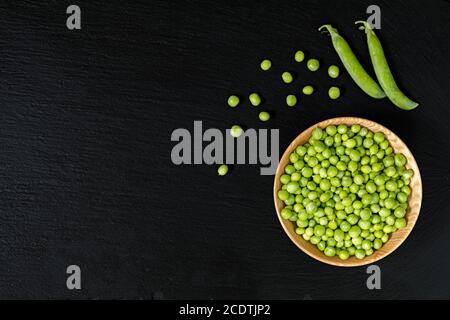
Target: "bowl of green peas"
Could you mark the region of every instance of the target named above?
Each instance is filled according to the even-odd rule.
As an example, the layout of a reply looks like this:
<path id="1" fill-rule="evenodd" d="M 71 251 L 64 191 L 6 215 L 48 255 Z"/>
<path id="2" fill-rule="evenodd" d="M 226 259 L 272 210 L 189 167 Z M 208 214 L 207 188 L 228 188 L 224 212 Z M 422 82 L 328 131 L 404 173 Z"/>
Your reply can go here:
<path id="1" fill-rule="evenodd" d="M 411 232 L 418 218 L 422 200 L 422 184 L 419 169 L 413 155 L 403 141 L 389 129 L 375 122 L 365 119 L 353 117 L 340 117 L 326 120 L 312 126 L 296 137 L 283 154 L 275 174 L 274 189 L 274 201 L 278 217 L 284 230 L 295 245 L 311 257 L 328 264 L 345 267 L 359 266 L 373 263 L 387 256 L 399 247 Z"/>

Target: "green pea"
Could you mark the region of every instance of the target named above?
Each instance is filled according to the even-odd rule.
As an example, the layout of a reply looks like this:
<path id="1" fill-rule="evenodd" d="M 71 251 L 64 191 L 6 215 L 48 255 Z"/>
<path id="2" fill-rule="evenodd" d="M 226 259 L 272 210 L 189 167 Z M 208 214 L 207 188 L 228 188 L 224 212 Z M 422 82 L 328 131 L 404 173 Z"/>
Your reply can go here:
<path id="1" fill-rule="evenodd" d="M 403 207 L 400 206 L 398 207 L 394 210 L 394 216 L 398 218 L 403 218 L 406 214 L 406 209 Z"/>
<path id="2" fill-rule="evenodd" d="M 344 232 L 340 229 L 337 229 L 334 233 L 334 239 L 338 242 L 339 242 L 343 241 L 345 236 Z"/>
<path id="3" fill-rule="evenodd" d="M 293 213 L 290 209 L 286 208 L 283 208 L 281 211 L 281 215 L 283 219 L 289 219 L 293 214 Z"/>
<path id="4" fill-rule="evenodd" d="M 311 71 L 317 71 L 319 69 L 320 65 L 319 61 L 316 59 L 312 59 L 314 58 L 307 60 L 307 68 Z"/>
<path id="5" fill-rule="evenodd" d="M 362 230 L 366 230 L 370 229 L 371 225 L 370 221 L 366 220 L 360 220 L 358 221 L 358 225 Z"/>
<path id="6" fill-rule="evenodd" d="M 383 232 L 385 232 L 387 234 L 393 232 L 393 227 L 390 225 L 385 225 L 383 228 Z"/>
<path id="7" fill-rule="evenodd" d="M 347 221 L 343 221 L 340 225 L 340 229 L 345 232 L 348 232 L 350 229 L 351 228 L 351 224 Z"/>
<path id="8" fill-rule="evenodd" d="M 227 165 L 225 164 L 223 164 L 219 166 L 217 171 L 219 176 L 223 176 L 227 174 L 229 169 Z"/>
<path id="9" fill-rule="evenodd" d="M 406 226 L 406 222 L 405 218 L 399 218 L 395 220 L 395 226 L 397 229 L 401 229 L 405 227 Z"/>
<path id="10" fill-rule="evenodd" d="M 396 181 L 392 180 L 388 180 L 390 181 L 387 181 L 385 185 L 386 189 L 386 190 L 391 191 L 396 191 L 397 189 L 397 185 Z"/>
<path id="11" fill-rule="evenodd" d="M 337 127 L 334 125 L 329 125 L 331 126 L 326 127 L 326 133 L 331 136 L 334 136 L 335 135 L 337 131 Z"/>
<path id="12" fill-rule="evenodd" d="M 319 140 L 323 137 L 324 133 L 322 129 L 319 127 L 317 127 L 313 129 L 312 134 L 311 134 L 313 139 Z"/>
<path id="13" fill-rule="evenodd" d="M 233 125 L 230 130 L 230 135 L 235 138 L 237 138 L 243 134 L 243 128 L 242 130 L 241 126 L 237 125 Z"/>
<path id="14" fill-rule="evenodd" d="M 267 59 L 266 59 L 261 62 L 260 66 L 263 71 L 266 71 L 270 69 L 272 65 L 271 61 Z"/>
<path id="15" fill-rule="evenodd" d="M 355 257 L 358 259 L 364 259 L 364 258 L 366 255 L 365 251 L 361 249 L 357 249 L 355 252 Z"/>
<path id="16" fill-rule="evenodd" d="M 303 88 L 302 90 L 303 94 L 307 95 L 311 95 L 314 91 L 314 90 L 313 86 L 309 85 L 308 85 L 304 87 Z"/>
<path id="17" fill-rule="evenodd" d="M 383 133 L 381 132 L 376 132 L 374 135 L 374 141 L 379 144 L 385 140 L 385 137 Z"/>
<path id="18" fill-rule="evenodd" d="M 297 97 L 294 95 L 288 95 L 286 98 L 286 104 L 291 107 L 295 106 L 297 103 Z"/>
<path id="19" fill-rule="evenodd" d="M 268 112 L 264 111 L 263 111 L 259 113 L 259 119 L 264 122 L 269 120 L 270 118 L 270 114 Z"/>
<path id="20" fill-rule="evenodd" d="M 282 76 L 282 80 L 286 83 L 292 83 L 293 81 L 293 77 L 291 73 L 286 71 L 284 73 L 283 71 L 281 78 Z"/>
<path id="21" fill-rule="evenodd" d="M 331 65 L 330 67 L 329 65 L 328 71 L 328 75 L 332 78 L 337 78 L 339 75 L 339 67 L 335 65 Z"/>
<path id="22" fill-rule="evenodd" d="M 337 87 L 333 86 L 329 88 L 328 93 L 329 97 L 334 100 L 339 98 L 340 96 L 340 89 Z"/>
<path id="23" fill-rule="evenodd" d="M 289 175 L 292 175 L 296 170 L 294 166 L 292 165 L 287 165 L 285 168 L 285 173 Z"/>
<path id="24" fill-rule="evenodd" d="M 332 247 L 327 247 L 324 249 L 324 253 L 325 255 L 330 257 L 335 256 L 336 252 L 336 250 Z"/>
<path id="25" fill-rule="evenodd" d="M 249 100 L 252 105 L 255 106 L 259 106 L 261 103 L 261 98 L 258 93 L 251 93 L 249 96 Z"/>
<path id="26" fill-rule="evenodd" d="M 360 227 L 356 226 L 352 226 L 349 231 L 349 236 L 353 238 L 358 237 L 361 232 L 361 231 Z"/>
<path id="27" fill-rule="evenodd" d="M 295 193 L 300 187 L 298 182 L 289 182 L 287 185 L 287 191 L 292 194 L 293 193 Z"/>
<path id="28" fill-rule="evenodd" d="M 373 244 L 373 248 L 376 250 L 380 249 L 382 247 L 383 243 L 381 239 L 378 238 L 374 240 Z"/>
<path id="29" fill-rule="evenodd" d="M 305 56 L 304 52 L 300 50 L 298 50 L 295 54 L 294 58 L 296 62 L 302 62 L 304 60 Z"/>
<path id="30" fill-rule="evenodd" d="M 406 158 L 403 154 L 399 153 L 394 156 L 395 164 L 397 166 L 404 166 L 406 163 Z"/>
<path id="31" fill-rule="evenodd" d="M 338 254 L 339 258 L 343 260 L 347 260 L 349 257 L 350 256 L 347 250 L 340 250 Z"/>
<path id="32" fill-rule="evenodd" d="M 237 106 L 238 105 L 240 101 L 239 97 L 235 95 L 231 95 L 231 97 L 230 95 L 227 101 L 228 105 L 233 108 Z"/>

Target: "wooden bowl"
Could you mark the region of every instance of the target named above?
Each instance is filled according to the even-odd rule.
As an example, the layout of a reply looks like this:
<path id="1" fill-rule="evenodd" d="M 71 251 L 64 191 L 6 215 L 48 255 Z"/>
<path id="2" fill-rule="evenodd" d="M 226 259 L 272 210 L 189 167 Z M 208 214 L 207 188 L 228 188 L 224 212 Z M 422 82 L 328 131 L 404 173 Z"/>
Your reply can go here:
<path id="1" fill-rule="evenodd" d="M 322 262 L 336 266 L 347 267 L 360 266 L 373 263 L 387 256 L 400 246 L 410 233 L 417 221 L 421 206 L 422 198 L 422 182 L 418 166 L 412 154 L 402 140 L 391 131 L 378 123 L 365 119 L 353 117 L 341 117 L 326 120 L 312 126 L 298 135 L 285 151 L 279 163 L 275 176 L 273 193 L 276 210 L 280 222 L 284 230 L 295 245 L 310 256 Z M 330 125 L 338 125 L 340 124 L 350 125 L 357 124 L 365 127 L 374 132 L 380 131 L 384 133 L 395 153 L 403 153 L 407 159 L 406 167 L 414 170 L 410 185 L 412 191 L 408 201 L 408 206 L 406 214 L 407 226 L 393 233 L 388 241 L 379 249 L 375 250 L 373 254 L 362 259 L 358 259 L 354 256 L 346 260 L 341 260 L 338 256 L 329 257 L 319 250 L 316 246 L 305 240 L 299 235 L 295 233 L 295 223 L 282 218 L 280 213 L 285 204 L 277 198 L 277 193 L 280 189 L 280 176 L 284 173 L 284 169 L 289 161 L 289 155 L 295 150 L 297 146 L 305 144 L 310 137 L 313 129 L 316 127 L 324 128 Z"/>

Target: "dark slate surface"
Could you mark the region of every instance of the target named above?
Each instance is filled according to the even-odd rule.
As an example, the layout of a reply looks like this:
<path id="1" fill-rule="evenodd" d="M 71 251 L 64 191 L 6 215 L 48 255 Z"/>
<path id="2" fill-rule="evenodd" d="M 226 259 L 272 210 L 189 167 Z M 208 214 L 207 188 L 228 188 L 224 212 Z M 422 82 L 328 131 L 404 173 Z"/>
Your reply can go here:
<path id="1" fill-rule="evenodd" d="M 291 55 L 300 48 L 326 65 L 339 62 L 328 38 L 315 31 L 322 23 L 331 22 L 337 26 L 366 66 L 370 65 L 364 35 L 355 28 L 352 22 L 365 17 L 365 9 L 372 1 L 271 1 L 236 4 L 231 2 L 113 1 L 76 1 L 82 10 L 82 31 L 69 31 L 65 26 L 67 1 L 47 1 L 46 5 L 33 1 L 20 1 L 0 4 L 0 151 L 0 298 L 137 298 L 141 299 L 220 298 L 330 299 L 337 298 L 450 298 L 449 285 L 450 253 L 449 168 L 449 31 L 450 2 L 446 1 L 376 1 L 382 11 L 382 29 L 379 33 L 399 85 L 422 105 L 410 113 L 395 108 L 389 102 L 370 99 L 355 86 L 345 72 L 337 81 L 327 78 L 325 67 L 316 73 L 306 72 L 304 64 L 296 64 Z M 381 123 L 396 132 L 413 151 L 421 170 L 424 187 L 423 209 L 416 228 L 399 250 L 379 263 L 382 270 L 382 290 L 376 292 L 367 290 L 365 268 L 342 269 L 321 264 L 299 251 L 283 233 L 274 211 L 272 197 L 273 176 L 259 176 L 259 166 L 236 166 L 228 177 L 218 179 L 215 166 L 174 166 L 170 159 L 172 130 L 182 127 L 192 130 L 193 120 L 203 120 L 204 127 L 228 128 L 234 122 L 257 128 L 279 128 L 281 152 L 298 133 L 314 123 L 335 116 L 361 116 Z M 223 104 L 229 93 L 245 94 L 256 89 L 266 96 L 266 108 L 275 113 L 274 120 L 262 125 L 257 119 L 258 111 L 245 105 L 232 111 Z M 303 98 L 297 109 L 284 107 L 283 97 L 308 83 L 318 86 L 317 95 Z M 75 292 L 65 289 L 66 266 L 77 263 L 82 269 L 82 291 Z M 331 103 L 325 92 L 332 83 L 345 88 L 341 99 Z M 291 87 L 281 84 L 279 76 L 283 70 L 294 70 L 299 78 Z M 262 57 L 273 59 L 273 71 L 264 74 L 257 69 Z"/>

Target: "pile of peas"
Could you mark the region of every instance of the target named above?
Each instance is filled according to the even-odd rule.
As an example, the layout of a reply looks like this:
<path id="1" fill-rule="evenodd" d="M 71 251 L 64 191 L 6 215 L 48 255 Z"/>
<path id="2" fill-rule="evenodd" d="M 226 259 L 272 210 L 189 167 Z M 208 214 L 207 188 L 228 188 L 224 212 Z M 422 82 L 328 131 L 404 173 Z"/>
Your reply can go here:
<path id="1" fill-rule="evenodd" d="M 296 233 L 312 243 L 327 256 L 337 256 L 343 260 L 353 256 L 359 259 L 369 256 L 386 243 L 392 233 L 406 226 L 407 222 L 405 218 L 408 199 L 411 192 L 409 185 L 414 172 L 410 169 L 406 169 L 406 157 L 400 153 L 394 154 L 392 148 L 382 132 L 373 132 L 362 126 L 330 125 L 323 130 L 317 126 L 312 132 L 312 136 L 305 145 L 298 146 L 290 156 L 290 161 L 280 179 L 282 186 L 277 195 L 286 205 L 281 211 L 282 218 L 289 220 L 296 224 Z"/>

